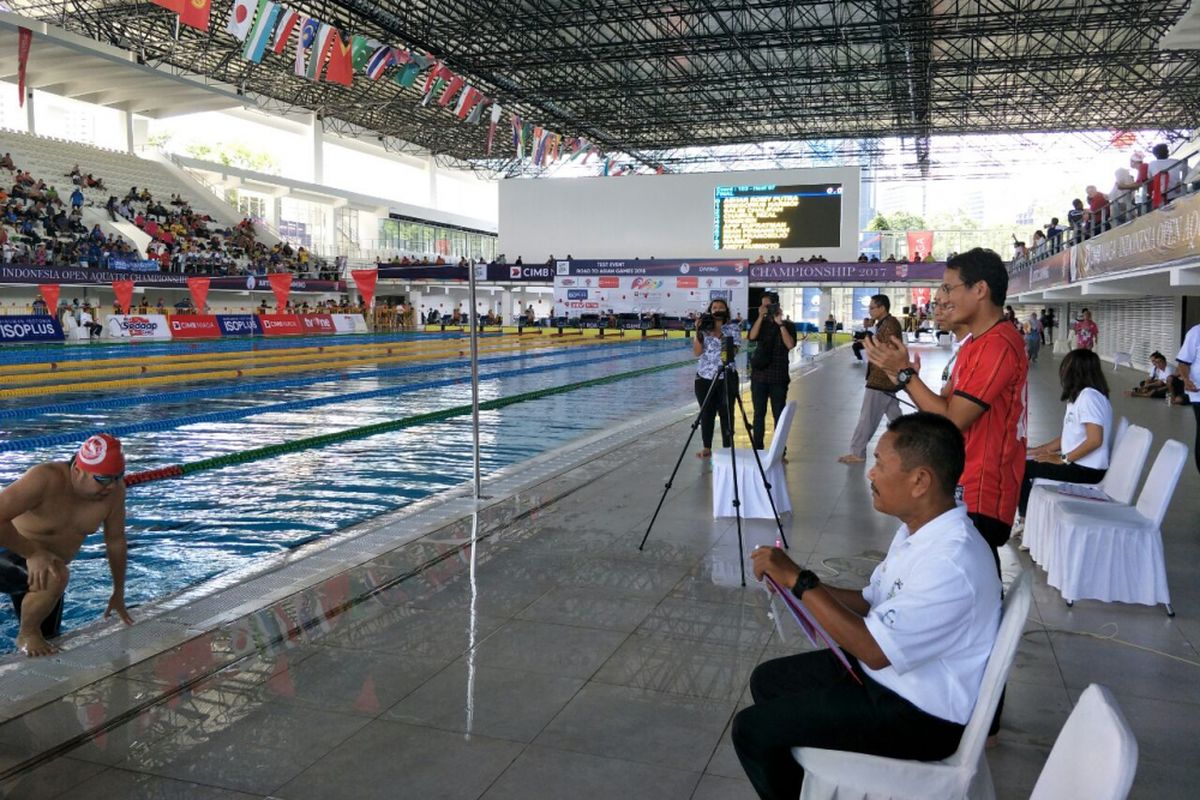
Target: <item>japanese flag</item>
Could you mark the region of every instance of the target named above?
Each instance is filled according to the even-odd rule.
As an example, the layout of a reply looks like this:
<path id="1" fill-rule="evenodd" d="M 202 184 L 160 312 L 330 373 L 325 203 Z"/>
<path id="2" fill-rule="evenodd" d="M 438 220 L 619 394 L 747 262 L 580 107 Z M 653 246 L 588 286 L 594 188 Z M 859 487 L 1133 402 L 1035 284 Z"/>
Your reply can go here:
<path id="1" fill-rule="evenodd" d="M 227 31 L 240 41 L 245 40 L 252 25 L 255 14 L 256 4 L 253 0 L 235 0 L 231 10 L 227 27 Z"/>

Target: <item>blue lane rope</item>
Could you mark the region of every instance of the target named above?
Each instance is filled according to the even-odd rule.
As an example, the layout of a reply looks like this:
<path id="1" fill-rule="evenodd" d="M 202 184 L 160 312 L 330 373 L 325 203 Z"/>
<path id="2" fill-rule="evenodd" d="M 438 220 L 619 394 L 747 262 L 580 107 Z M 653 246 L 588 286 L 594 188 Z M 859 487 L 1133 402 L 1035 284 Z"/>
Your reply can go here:
<path id="1" fill-rule="evenodd" d="M 107 433 L 115 436 L 171 430 L 188 425 L 232 421 L 262 414 L 306 410 L 319 406 L 351 402 L 460 384 L 465 381 L 463 376 L 449 378 L 317 398 L 308 398 L 254 407 L 240 408 L 194 415 L 59 433 L 0 442 L 0 452 L 14 452 L 75 443 L 99 433 Z M 643 353 L 630 356 L 623 354 L 511 369 L 480 375 L 480 381 L 522 376 L 579 366 L 616 361 L 620 359 L 625 362 L 660 355 L 660 353 Z"/>
<path id="2" fill-rule="evenodd" d="M 249 352 L 304 347 L 349 345 L 390 341 L 401 343 L 411 340 L 436 340 L 466 338 L 467 334 L 455 330 L 443 332 L 395 332 L 339 335 L 335 337 L 330 335 L 273 338 L 253 337 L 192 342 L 141 342 L 92 345 L 59 344 L 52 347 L 17 345 L 11 351 L 0 347 L 0 365 L 7 365 L 74 360 L 90 362 L 129 357 L 218 353 L 243 350 Z M 480 338 L 497 338 L 500 334 L 489 332 L 480 334 Z"/>
<path id="3" fill-rule="evenodd" d="M 470 359 L 463 358 L 433 363 L 365 370 L 332 377 L 312 378 L 293 378 L 220 385 L 206 388 L 108 397 L 5 409 L 0 409 L 0 420 L 24 419 L 52 413 L 66 413 L 162 402 L 173 402 L 223 397 L 239 394 L 358 379 L 403 375 L 468 364 Z M 536 351 L 513 355 L 483 358 L 479 360 L 480 365 L 503 363 L 525 358 L 546 358 L 604 349 L 610 351 L 614 348 L 641 343 L 639 339 L 614 344 L 592 345 L 574 348 L 570 350 Z"/>

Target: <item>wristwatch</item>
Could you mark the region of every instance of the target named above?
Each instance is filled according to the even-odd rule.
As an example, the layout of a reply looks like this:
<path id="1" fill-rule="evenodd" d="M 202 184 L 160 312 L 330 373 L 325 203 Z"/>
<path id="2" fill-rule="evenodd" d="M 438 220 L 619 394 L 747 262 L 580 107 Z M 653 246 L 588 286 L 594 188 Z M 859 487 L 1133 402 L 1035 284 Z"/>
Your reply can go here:
<path id="1" fill-rule="evenodd" d="M 1061 460 L 1064 465 L 1071 465 L 1072 463 L 1068 456 L 1069 454 L 1066 452 L 1059 452 L 1059 456 Z"/>
<path id="2" fill-rule="evenodd" d="M 806 569 L 801 571 L 792 588 L 792 592 L 798 599 L 802 599 L 804 592 L 814 588 L 820 584 L 820 579 L 815 573 Z"/>
<path id="3" fill-rule="evenodd" d="M 897 373 L 897 383 L 902 387 L 906 386 L 917 373 L 915 369 L 908 367 L 901 370 Z"/>

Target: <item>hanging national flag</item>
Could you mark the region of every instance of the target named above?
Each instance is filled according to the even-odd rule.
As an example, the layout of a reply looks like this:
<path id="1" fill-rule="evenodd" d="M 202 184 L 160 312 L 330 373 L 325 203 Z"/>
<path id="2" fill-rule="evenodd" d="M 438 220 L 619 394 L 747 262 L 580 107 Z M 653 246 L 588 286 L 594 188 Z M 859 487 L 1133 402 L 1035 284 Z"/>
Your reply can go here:
<path id="1" fill-rule="evenodd" d="M 461 93 L 455 105 L 454 113 L 460 120 L 465 119 L 480 101 L 483 96 L 481 92 L 473 87 L 467 86 Z"/>
<path id="2" fill-rule="evenodd" d="M 533 145 L 533 135 L 534 127 L 532 123 L 525 121 L 521 128 L 521 137 L 522 149 L 524 149 L 526 145 Z"/>
<path id="3" fill-rule="evenodd" d="M 369 78 L 373 80 L 378 80 L 384 74 L 388 67 L 396 63 L 396 49 L 390 46 L 380 46 L 370 57 L 367 64 L 366 72 Z"/>
<path id="4" fill-rule="evenodd" d="M 256 6 L 254 0 L 235 0 L 231 10 L 226 30 L 240 41 L 244 41 L 253 23 Z"/>
<path id="5" fill-rule="evenodd" d="M 306 62 L 306 52 L 315 42 L 321 23 L 313 18 L 304 18 L 302 23 L 297 41 L 295 59 L 295 75 L 302 77 L 306 76 L 307 71 Z"/>
<path id="6" fill-rule="evenodd" d="M 335 30 L 330 40 L 330 47 L 325 78 L 326 81 L 348 86 L 352 85 L 354 72 L 353 59 L 353 43 L 343 41 L 340 35 Z"/>
<path id="7" fill-rule="evenodd" d="M 480 93 L 478 101 L 474 105 L 474 106 L 468 114 L 465 120 L 467 124 L 477 125 L 481 122 L 482 112 L 486 104 L 488 99 Z"/>
<path id="8" fill-rule="evenodd" d="M 429 92 L 425 93 L 419 103 L 422 106 L 427 106 L 434 94 L 441 91 L 446 82 L 440 77 L 434 80 Z"/>
<path id="9" fill-rule="evenodd" d="M 458 92 L 462 89 L 465 83 L 465 79 L 461 76 L 452 74 L 448 81 L 448 84 L 442 93 L 438 101 L 439 106 L 447 106 Z"/>
<path id="10" fill-rule="evenodd" d="M 353 69 L 354 73 L 365 72 L 372 55 L 381 44 L 376 40 L 357 34 L 352 36 L 351 43 Z"/>
<path id="11" fill-rule="evenodd" d="M 211 0 L 182 0 L 179 20 L 183 24 L 205 32 L 209 30 L 211 11 Z"/>
<path id="12" fill-rule="evenodd" d="M 151 0 L 154 4 L 174 12 L 177 14 L 182 14 L 184 0 Z"/>
<path id="13" fill-rule="evenodd" d="M 433 68 L 427 77 L 422 92 L 427 95 L 433 91 L 434 83 L 441 79 L 449 79 L 454 75 L 441 61 L 433 61 Z"/>
<path id="14" fill-rule="evenodd" d="M 581 156 L 585 156 L 585 162 L 586 160 L 586 155 L 589 151 L 591 147 L 590 143 L 585 138 L 581 137 L 575 140 L 573 150 L 569 160 L 574 161 Z"/>
<path id="15" fill-rule="evenodd" d="M 546 132 L 540 125 L 533 128 L 532 153 L 532 157 L 534 164 L 540 166 L 544 156 Z"/>
<path id="16" fill-rule="evenodd" d="M 409 63 L 414 63 L 418 65 L 419 70 L 423 70 L 435 63 L 435 59 L 427 53 L 421 53 L 417 51 L 409 51 Z"/>
<path id="17" fill-rule="evenodd" d="M 275 28 L 272 49 L 274 53 L 279 54 L 283 52 L 293 30 L 302 18 L 298 11 L 280 6 L 281 12 Z"/>
<path id="18" fill-rule="evenodd" d="M 496 132 L 501 115 L 501 107 L 499 103 L 493 102 L 490 109 L 490 118 L 487 137 L 485 154 L 490 156 L 492 151 L 494 137 Z"/>
<path id="19" fill-rule="evenodd" d="M 338 35 L 336 29 L 326 23 L 321 23 L 310 51 L 310 59 L 305 71 L 305 76 L 311 81 L 319 81 L 324 64 L 330 53 L 333 38 Z"/>
<path id="20" fill-rule="evenodd" d="M 267 46 L 270 41 L 274 26 L 280 12 L 280 7 L 269 0 L 260 0 L 254 24 L 246 38 L 243 53 L 244 58 L 255 63 L 261 62 Z"/>
<path id="21" fill-rule="evenodd" d="M 32 30 L 23 26 L 19 28 L 18 41 L 18 77 L 19 105 L 23 107 L 26 94 L 25 88 L 26 84 L 27 64 L 32 42 Z"/>
<path id="22" fill-rule="evenodd" d="M 410 87 L 414 85 L 421 69 L 415 62 L 408 62 L 402 71 L 395 73 L 394 80 L 397 84 L 403 87 Z"/>
<path id="23" fill-rule="evenodd" d="M 602 172 L 602 176 L 608 176 L 613 162 L 613 158 L 606 158 L 603 163 Z"/>

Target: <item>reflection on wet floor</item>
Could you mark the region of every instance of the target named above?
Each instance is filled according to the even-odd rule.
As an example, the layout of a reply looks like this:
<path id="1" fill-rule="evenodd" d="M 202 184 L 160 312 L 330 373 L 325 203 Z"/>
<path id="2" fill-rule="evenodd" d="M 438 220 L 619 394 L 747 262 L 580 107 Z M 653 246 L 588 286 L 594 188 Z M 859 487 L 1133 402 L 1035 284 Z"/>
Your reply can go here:
<path id="1" fill-rule="evenodd" d="M 687 459 L 644 551 L 636 549 L 687 429 L 680 423 L 545 483 L 535 494 L 518 497 L 350 568 L 306 590 L 196 636 L 177 648 L 0 725 L 0 768 L 11 772 L 0 788 L 7 797 L 395 798 L 753 797 L 729 744 L 728 721 L 746 701 L 747 680 L 756 663 L 809 646 L 796 637 L 781 638 L 759 586 L 741 586 L 735 523 L 711 518 L 708 467 Z M 999 798 L 1026 797 L 1075 698 L 1093 679 L 1111 685 L 1140 738 L 1141 762 L 1134 797 L 1186 797 L 1197 777 L 1187 725 L 1200 703 L 1195 667 L 1154 653 L 1054 631 L 1093 631 L 1115 621 L 1123 639 L 1194 662 L 1200 630 L 1194 611 L 1196 544 L 1181 534 L 1168 539 L 1168 560 L 1179 616 L 1170 622 L 1156 609 L 1080 602 L 1069 611 L 1035 570 L 1035 605 L 1009 684 L 1000 746 L 988 753 Z M 836 585 L 861 587 L 882 555 L 897 525 L 869 509 L 863 470 L 833 463 L 855 422 L 855 408 L 834 398 L 861 385 L 861 372 L 835 362 L 792 388 L 805 407 L 827 409 L 819 424 L 793 427 L 787 483 L 796 512 L 788 523 L 793 555 Z M 1195 513 L 1195 474 L 1172 510 L 1167 527 L 1184 531 Z M 775 542 L 773 522 L 750 519 L 743 524 L 744 548 Z M 1034 404 L 1057 411 L 1050 367 L 1033 388 Z M 1006 573 L 1029 563 L 1014 551 L 1006 556 Z"/>

